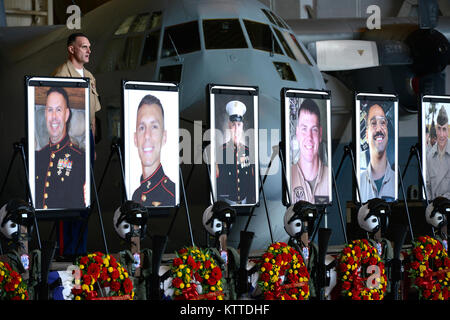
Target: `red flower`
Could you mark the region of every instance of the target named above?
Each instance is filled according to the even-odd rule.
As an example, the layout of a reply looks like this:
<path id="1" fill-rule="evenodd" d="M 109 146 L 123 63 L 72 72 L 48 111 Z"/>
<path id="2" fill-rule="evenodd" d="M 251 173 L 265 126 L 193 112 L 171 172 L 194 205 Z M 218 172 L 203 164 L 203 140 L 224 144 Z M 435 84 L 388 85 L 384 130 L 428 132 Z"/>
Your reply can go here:
<path id="1" fill-rule="evenodd" d="M 339 270 L 344 273 L 347 271 L 347 265 L 345 263 L 341 263 L 339 266 Z"/>
<path id="2" fill-rule="evenodd" d="M 132 281 L 128 278 L 126 278 L 123 283 L 124 291 L 127 294 L 131 293 L 131 292 L 133 289 L 133 285 Z"/>
<path id="3" fill-rule="evenodd" d="M 375 300 L 380 300 L 380 297 L 378 292 L 374 292 L 372 295 L 372 298 Z"/>
<path id="4" fill-rule="evenodd" d="M 186 248 L 183 248 L 178 251 L 178 252 L 180 255 L 184 255 L 183 254 L 188 252 Z"/>
<path id="5" fill-rule="evenodd" d="M 207 269 L 209 269 L 211 265 L 211 261 L 210 260 L 206 260 L 205 263 L 204 267 Z"/>
<path id="6" fill-rule="evenodd" d="M 89 285 L 91 284 L 92 279 L 90 275 L 83 275 L 83 283 Z"/>
<path id="7" fill-rule="evenodd" d="M 266 262 L 266 263 L 263 264 L 263 266 L 267 271 L 272 270 L 272 266 L 273 268 L 272 264 Z"/>
<path id="8" fill-rule="evenodd" d="M 173 264 L 176 268 L 177 267 L 183 263 L 182 259 L 180 258 L 176 258 L 173 260 Z"/>
<path id="9" fill-rule="evenodd" d="M 346 291 L 350 289 L 351 285 L 350 282 L 346 281 L 345 280 L 342 284 L 342 289 Z"/>
<path id="10" fill-rule="evenodd" d="M 415 261 L 414 260 L 411 264 L 411 267 L 415 270 L 417 270 L 419 268 L 420 264 L 419 262 Z"/>
<path id="11" fill-rule="evenodd" d="M 80 264 L 85 265 L 89 262 L 89 260 L 87 256 L 82 256 L 84 257 L 80 258 Z"/>
<path id="12" fill-rule="evenodd" d="M 216 280 L 220 280 L 222 277 L 222 273 L 220 268 L 216 266 L 216 267 L 212 269 L 211 274 L 212 277 Z"/>
<path id="13" fill-rule="evenodd" d="M 211 286 L 215 285 L 217 282 L 217 280 L 213 277 L 212 276 L 208 278 L 207 283 Z"/>
<path id="14" fill-rule="evenodd" d="M 120 276 L 119 272 L 117 272 L 119 271 L 115 269 L 111 274 L 111 278 L 114 280 L 118 279 Z"/>
<path id="15" fill-rule="evenodd" d="M 173 287 L 178 288 L 180 287 L 181 283 L 183 283 L 183 281 L 179 278 L 174 278 L 172 281 L 172 283 Z"/>
<path id="16" fill-rule="evenodd" d="M 116 292 L 120 290 L 120 282 L 114 281 L 112 281 L 110 285 L 111 290 Z"/>
<path id="17" fill-rule="evenodd" d="M 99 275 L 100 271 L 100 266 L 98 265 L 99 264 L 93 263 L 89 265 L 87 272 L 90 275 L 94 277 L 94 279 L 97 279 Z"/>

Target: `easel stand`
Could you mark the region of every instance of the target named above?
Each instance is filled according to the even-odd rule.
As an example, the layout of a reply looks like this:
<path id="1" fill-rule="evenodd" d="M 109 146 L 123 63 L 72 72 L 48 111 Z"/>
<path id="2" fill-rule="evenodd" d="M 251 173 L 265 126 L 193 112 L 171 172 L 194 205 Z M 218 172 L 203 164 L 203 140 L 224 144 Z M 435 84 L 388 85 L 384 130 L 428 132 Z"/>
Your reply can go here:
<path id="1" fill-rule="evenodd" d="M 273 161 L 277 153 L 276 147 L 271 148 L 273 149 L 272 153 L 271 158 L 263 178 L 261 178 L 261 174 L 260 173 L 258 169 L 258 171 L 260 184 L 259 193 L 260 195 L 262 192 L 266 215 L 269 231 L 271 242 L 272 243 L 274 243 L 272 230 L 270 217 L 268 211 L 265 194 L 264 189 L 264 184 L 267 178 L 268 174 L 269 171 Z M 245 227 L 243 231 L 244 232 L 246 232 L 250 223 L 252 216 L 253 218 L 253 213 L 256 207 L 255 205 L 251 210 Z M 239 248 L 241 245 L 240 243 Z"/>
<path id="2" fill-rule="evenodd" d="M 126 194 L 125 181 L 124 170 L 123 161 L 120 143 L 120 139 L 116 137 L 112 141 L 111 145 L 111 149 L 106 165 L 99 183 L 98 190 L 98 194 L 103 184 L 103 182 L 105 177 L 113 156 L 116 154 L 119 160 L 119 165 L 120 165 L 123 191 L 122 194 L 123 199 L 126 199 Z"/>
<path id="3" fill-rule="evenodd" d="M 3 183 L 0 193 L 0 198 L 2 196 L 6 186 L 8 178 L 12 168 L 12 166 L 17 155 L 20 153 L 21 158 L 25 175 L 26 187 L 26 197 L 30 205 L 34 207 L 31 195 L 31 191 L 28 178 L 29 177 L 27 164 L 25 152 L 25 140 L 23 137 L 20 142 L 13 143 L 13 147 L 14 151 L 12 156 L 8 167 L 7 174 Z M 37 241 L 39 250 L 43 249 L 42 248 L 39 229 L 36 216 L 37 215 L 33 215 L 33 220 L 34 226 L 36 233 Z"/>

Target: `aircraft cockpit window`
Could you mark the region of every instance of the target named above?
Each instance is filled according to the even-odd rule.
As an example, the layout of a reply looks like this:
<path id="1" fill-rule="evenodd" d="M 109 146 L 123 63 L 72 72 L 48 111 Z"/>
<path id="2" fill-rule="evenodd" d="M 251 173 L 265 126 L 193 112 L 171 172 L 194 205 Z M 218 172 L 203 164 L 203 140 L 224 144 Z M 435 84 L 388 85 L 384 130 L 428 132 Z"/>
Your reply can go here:
<path id="1" fill-rule="evenodd" d="M 162 12 L 160 11 L 156 11 L 158 12 L 153 12 L 151 18 L 149 27 L 150 31 L 152 29 L 161 27 L 162 23 Z"/>
<path id="2" fill-rule="evenodd" d="M 298 61 L 302 63 L 307 64 L 311 66 L 313 65 L 301 46 L 294 35 L 291 33 L 288 34 L 290 35 L 286 37 L 288 42 L 289 42 L 289 38 L 294 44 L 295 45 L 293 50 L 295 55 L 296 55 Z"/>
<path id="3" fill-rule="evenodd" d="M 272 12 L 273 17 L 274 17 L 277 22 L 277 25 L 282 28 L 289 29 L 289 27 L 284 21 L 284 20 L 274 13 Z"/>
<path id="4" fill-rule="evenodd" d="M 143 40 L 143 35 L 139 36 L 128 37 L 126 43 L 123 58 L 123 69 L 129 69 L 131 70 L 136 68 L 138 64 L 139 60 L 139 57 L 142 46 Z"/>
<path id="5" fill-rule="evenodd" d="M 157 55 L 160 36 L 160 30 L 156 30 L 158 31 L 153 31 L 149 33 L 146 37 L 144 48 L 141 61 L 141 65 L 144 65 L 150 62 L 156 61 L 157 59 Z"/>
<path id="6" fill-rule="evenodd" d="M 278 73 L 283 80 L 296 81 L 296 79 L 295 75 L 290 66 L 288 63 L 280 62 L 273 62 L 274 65 Z"/>
<path id="7" fill-rule="evenodd" d="M 217 20 L 203 20 L 203 28 L 204 32 L 205 44 L 206 49 L 223 49 L 244 48 L 248 47 L 240 24 L 238 19 L 219 19 Z"/>
<path id="8" fill-rule="evenodd" d="M 279 17 L 274 13 L 271 11 L 264 9 L 262 9 L 262 11 L 272 24 L 277 25 L 277 26 L 282 28 L 289 29 L 288 25 Z"/>
<path id="9" fill-rule="evenodd" d="M 268 25 L 266 24 L 256 22 L 247 20 L 243 20 L 248 33 L 250 40 L 252 44 L 253 48 L 266 51 L 273 52 L 279 54 L 283 54 L 281 48 L 276 40 L 275 36 Z"/>
<path id="10" fill-rule="evenodd" d="M 264 9 L 262 9 L 263 13 L 264 13 L 271 23 L 276 24 L 275 20 L 272 15 L 268 10 Z"/>
<path id="11" fill-rule="evenodd" d="M 130 32 L 141 32 L 145 31 L 150 20 L 150 15 L 147 13 L 143 14 L 141 14 L 136 17 L 130 27 L 129 33 Z"/>
<path id="12" fill-rule="evenodd" d="M 114 34 L 115 35 L 120 35 L 127 34 L 129 30 L 131 25 L 136 17 L 136 15 L 128 17 L 124 20 L 124 21 L 119 27 Z"/>
<path id="13" fill-rule="evenodd" d="M 287 55 L 291 58 L 295 60 L 296 60 L 296 58 L 293 53 L 282 33 L 277 28 L 273 28 L 281 43 Z"/>
<path id="14" fill-rule="evenodd" d="M 182 65 L 180 63 L 179 65 L 175 65 L 165 66 L 160 67 L 159 75 L 158 77 L 158 81 L 165 82 L 177 82 L 177 83 L 181 82 L 182 69 Z"/>
<path id="15" fill-rule="evenodd" d="M 161 56 L 161 58 L 165 58 L 175 56 L 179 54 L 184 54 L 200 50 L 200 41 L 199 30 L 197 21 L 190 22 L 165 28 Z"/>

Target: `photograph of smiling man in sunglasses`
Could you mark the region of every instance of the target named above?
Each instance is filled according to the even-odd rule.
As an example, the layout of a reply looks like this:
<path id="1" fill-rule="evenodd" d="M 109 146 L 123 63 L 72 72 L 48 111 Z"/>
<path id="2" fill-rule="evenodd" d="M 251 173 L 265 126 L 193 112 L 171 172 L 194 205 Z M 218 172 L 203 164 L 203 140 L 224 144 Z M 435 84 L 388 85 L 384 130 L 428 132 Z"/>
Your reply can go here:
<path id="1" fill-rule="evenodd" d="M 368 145 L 369 156 L 368 158 L 367 167 L 363 169 L 363 163 L 361 162 L 359 187 L 361 195 L 361 200 L 363 203 L 373 198 L 380 198 L 389 201 L 395 201 L 395 178 L 394 163 L 390 163 L 388 154 L 389 146 L 395 142 L 395 136 L 389 137 L 389 121 L 393 121 L 386 116 L 388 107 L 384 103 L 372 101 L 368 101 L 365 111 L 365 140 Z"/>

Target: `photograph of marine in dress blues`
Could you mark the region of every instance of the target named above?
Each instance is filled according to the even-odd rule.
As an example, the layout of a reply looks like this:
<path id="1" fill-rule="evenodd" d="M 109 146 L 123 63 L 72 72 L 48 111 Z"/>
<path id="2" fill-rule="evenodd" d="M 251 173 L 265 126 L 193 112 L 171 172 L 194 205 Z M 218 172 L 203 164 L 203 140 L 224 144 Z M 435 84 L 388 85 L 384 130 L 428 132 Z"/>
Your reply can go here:
<path id="1" fill-rule="evenodd" d="M 450 100 L 450 96 L 445 96 L 435 97 L 430 101 L 431 96 L 424 96 L 422 102 L 422 124 L 421 128 L 422 132 L 422 155 L 423 163 L 422 167 L 428 200 L 431 201 L 438 197 L 443 197 L 450 198 L 450 138 L 449 131 Z"/>
<path id="2" fill-rule="evenodd" d="M 179 203 L 179 147 L 178 143 L 179 131 L 179 98 L 178 91 L 168 91 L 133 89 L 124 89 L 124 157 L 125 183 L 127 194 L 127 199 L 137 202 L 147 207 L 160 208 L 176 207 Z M 149 83 L 127 82 L 129 84 L 135 83 L 143 85 L 149 85 Z M 150 83 L 154 85 L 164 85 L 161 83 Z"/>
<path id="3" fill-rule="evenodd" d="M 66 209 L 84 209 L 90 205 L 90 169 L 89 148 L 89 139 L 85 139 L 89 126 L 87 88 L 61 86 L 59 80 L 49 77 L 48 81 L 57 81 L 59 85 L 47 86 L 28 87 L 29 93 L 28 109 L 29 141 L 34 142 L 29 144 L 30 187 L 34 205 L 36 210 Z M 75 81 L 85 82 L 79 79 Z"/>
<path id="4" fill-rule="evenodd" d="M 213 108 L 212 117 L 213 125 L 210 129 L 215 130 L 214 139 L 210 149 L 216 151 L 211 161 L 214 163 L 211 167 L 211 173 L 213 189 L 216 196 L 216 201 L 224 201 L 228 203 L 232 206 L 248 206 L 255 205 L 259 200 L 259 195 L 257 191 L 258 182 L 259 184 L 257 153 L 257 104 L 255 104 L 255 96 L 246 94 L 230 94 L 225 91 L 222 93 L 215 93 L 213 100 L 214 104 L 209 108 Z"/>
<path id="5" fill-rule="evenodd" d="M 330 153 L 331 143 L 329 135 L 330 116 L 329 112 L 330 104 L 330 99 L 318 98 L 310 98 L 296 97 L 285 97 L 285 121 L 288 125 L 286 135 L 289 139 L 285 146 L 286 161 L 288 161 L 286 169 L 292 205 L 301 200 L 316 204 L 327 204 L 331 202 L 332 195 L 331 190 L 332 186 L 330 161 L 331 151 Z"/>
<path id="6" fill-rule="evenodd" d="M 397 200 L 398 197 L 397 156 L 398 119 L 397 114 L 398 102 L 394 100 L 396 96 L 387 96 L 387 99 L 380 95 L 375 95 L 361 94 L 369 97 L 364 100 L 357 99 L 356 104 L 356 172 L 361 199 L 362 204 L 373 198 L 380 198 L 390 202 Z M 356 193 L 358 201 L 360 196 Z"/>

